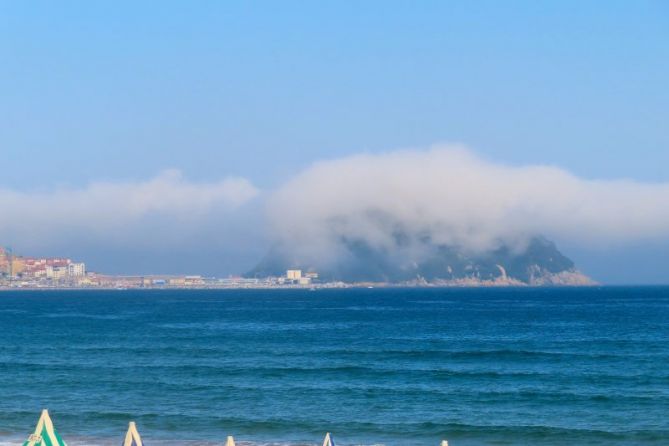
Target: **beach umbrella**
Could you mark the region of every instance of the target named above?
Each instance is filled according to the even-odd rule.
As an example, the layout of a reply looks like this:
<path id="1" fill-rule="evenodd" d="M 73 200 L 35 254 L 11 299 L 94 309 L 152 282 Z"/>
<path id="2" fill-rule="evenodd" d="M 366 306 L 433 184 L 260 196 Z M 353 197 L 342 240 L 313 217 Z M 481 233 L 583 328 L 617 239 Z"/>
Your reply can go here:
<path id="1" fill-rule="evenodd" d="M 232 436 L 228 436 L 227 438 L 226 445 L 224 446 L 235 446 L 235 442 L 233 437 Z"/>
<path id="2" fill-rule="evenodd" d="M 123 446 L 143 446 L 142 440 L 137 430 L 135 422 L 130 422 L 129 425 L 128 430 L 126 434 Z"/>
<path id="3" fill-rule="evenodd" d="M 326 433 L 326 435 L 324 439 L 323 446 L 336 446 L 334 441 L 331 436 L 330 433 Z"/>
<path id="4" fill-rule="evenodd" d="M 46 409 L 45 408 L 42 412 L 34 432 L 22 446 L 67 446 L 55 430 L 52 422 Z"/>

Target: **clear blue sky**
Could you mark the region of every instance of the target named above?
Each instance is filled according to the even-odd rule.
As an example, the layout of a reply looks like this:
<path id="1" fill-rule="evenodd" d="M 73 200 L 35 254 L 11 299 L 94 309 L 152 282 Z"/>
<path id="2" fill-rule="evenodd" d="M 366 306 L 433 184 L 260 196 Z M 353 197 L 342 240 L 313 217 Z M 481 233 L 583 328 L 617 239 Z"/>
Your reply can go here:
<path id="1" fill-rule="evenodd" d="M 312 162 L 365 151 L 375 152 L 405 147 L 422 147 L 437 142 L 463 142 L 487 158 L 513 164 L 554 164 L 585 178 L 627 178 L 656 182 L 669 182 L 669 3 L 662 1 L 553 2 L 513 1 L 218 2 L 141 2 L 117 1 L 0 2 L 0 187 L 19 190 L 42 189 L 57 185 L 81 186 L 96 180 L 145 179 L 167 168 L 177 168 L 194 181 L 211 181 L 227 175 L 245 176 L 262 189 L 275 187 Z"/>

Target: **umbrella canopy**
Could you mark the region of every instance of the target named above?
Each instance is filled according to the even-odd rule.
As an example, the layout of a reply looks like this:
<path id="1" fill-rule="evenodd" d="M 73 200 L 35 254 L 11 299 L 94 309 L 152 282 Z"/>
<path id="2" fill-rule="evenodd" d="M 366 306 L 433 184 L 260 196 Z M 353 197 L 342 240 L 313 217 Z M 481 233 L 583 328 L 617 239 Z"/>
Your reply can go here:
<path id="1" fill-rule="evenodd" d="M 67 446 L 55 430 L 52 422 L 46 409 L 45 408 L 42 412 L 34 432 L 22 446 Z"/>
<path id="2" fill-rule="evenodd" d="M 231 436 L 229 436 L 227 437 L 226 446 L 235 446 L 235 442 L 233 437 Z"/>
<path id="3" fill-rule="evenodd" d="M 326 433 L 326 435 L 324 439 L 323 446 L 336 446 L 334 441 L 331 436 L 330 433 Z"/>
<path id="4" fill-rule="evenodd" d="M 142 440 L 137 430 L 135 422 L 130 422 L 129 427 L 124 440 L 123 446 L 143 446 Z"/>

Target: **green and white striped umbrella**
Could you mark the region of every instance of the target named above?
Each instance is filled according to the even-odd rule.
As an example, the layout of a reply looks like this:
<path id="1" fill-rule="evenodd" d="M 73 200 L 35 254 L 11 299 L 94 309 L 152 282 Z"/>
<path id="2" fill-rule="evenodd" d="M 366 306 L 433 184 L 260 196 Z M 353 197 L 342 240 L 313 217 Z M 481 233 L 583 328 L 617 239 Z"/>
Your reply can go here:
<path id="1" fill-rule="evenodd" d="M 34 432 L 22 446 L 67 446 L 67 445 L 58 434 L 55 430 L 52 422 L 46 409 L 45 408 L 42 412 Z"/>

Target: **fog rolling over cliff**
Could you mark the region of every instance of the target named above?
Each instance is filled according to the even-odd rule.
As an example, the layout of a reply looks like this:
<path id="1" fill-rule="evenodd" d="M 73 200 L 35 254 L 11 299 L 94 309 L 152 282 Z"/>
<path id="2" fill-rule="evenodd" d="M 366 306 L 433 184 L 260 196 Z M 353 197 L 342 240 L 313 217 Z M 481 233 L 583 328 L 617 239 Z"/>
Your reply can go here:
<path id="1" fill-rule="evenodd" d="M 483 160 L 464 148 L 456 146 L 359 155 L 317 163 L 297 175 L 269 197 L 268 214 L 274 244 L 269 253 L 248 275 L 257 276 L 281 274 L 288 268 L 314 269 L 324 280 L 402 282 L 406 281 L 461 284 L 584 284 L 592 282 L 577 270 L 572 261 L 563 255 L 549 239 L 604 243 L 608 240 L 652 233 L 658 220 L 639 219 L 637 215 L 646 215 L 647 202 L 639 204 L 627 198 L 630 185 L 582 180 L 556 168 L 543 166 L 506 166 Z M 647 191 L 652 203 L 663 203 L 664 187 Z M 620 212 L 620 201 L 635 205 L 639 212 Z"/>
<path id="2" fill-rule="evenodd" d="M 315 258 L 309 263 L 291 253 L 290 247 L 277 245 L 267 255 L 248 275 L 258 277 L 283 274 L 288 268 L 297 268 L 319 272 L 322 279 L 328 281 L 338 280 L 348 282 L 427 283 L 449 285 L 586 285 L 595 283 L 576 269 L 574 263 L 560 252 L 553 243 L 542 237 L 532 237 L 521 248 L 502 245 L 492 250 L 474 253 L 452 246 L 432 244 L 429 238 L 422 239 L 420 247 L 412 246 L 405 234 L 396 234 L 397 245 L 392 249 L 374 247 L 363 240 L 340 239 L 338 260 L 320 262 Z"/>

